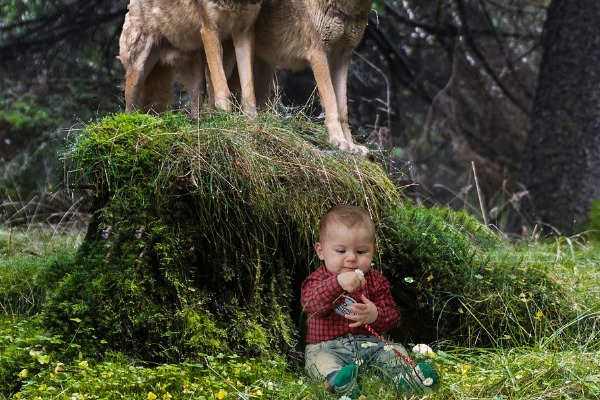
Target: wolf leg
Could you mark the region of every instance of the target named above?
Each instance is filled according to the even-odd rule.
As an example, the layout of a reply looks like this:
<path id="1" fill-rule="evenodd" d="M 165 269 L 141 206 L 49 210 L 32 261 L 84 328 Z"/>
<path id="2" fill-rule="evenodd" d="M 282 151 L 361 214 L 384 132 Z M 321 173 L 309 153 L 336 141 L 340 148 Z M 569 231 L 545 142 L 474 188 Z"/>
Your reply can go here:
<path id="1" fill-rule="evenodd" d="M 349 151 L 352 150 L 352 145 L 346 141 L 340 121 L 339 112 L 328 61 L 325 53 L 323 49 L 314 47 L 309 49 L 308 54 L 308 58 L 311 65 L 321 99 L 325 112 L 325 124 L 329 133 L 330 139 L 330 143 L 341 150 Z"/>
<path id="2" fill-rule="evenodd" d="M 203 41 L 210 75 L 210 79 L 213 86 L 215 106 L 220 110 L 231 111 L 230 93 L 223 67 L 223 56 L 220 36 L 218 30 L 208 26 L 208 24 L 203 24 L 201 31 Z"/>
<path id="3" fill-rule="evenodd" d="M 245 31 L 240 30 L 233 33 L 232 39 L 234 44 L 242 95 L 242 108 L 244 112 L 249 115 L 256 115 L 256 102 L 253 75 L 253 56 L 254 52 L 253 33 L 253 26 Z"/>
<path id="4" fill-rule="evenodd" d="M 146 79 L 158 61 L 160 56 L 160 53 L 157 47 L 149 41 L 146 41 L 145 46 L 133 59 L 133 62 L 129 64 L 126 73 L 126 85 L 125 90 L 126 112 L 130 113 L 134 111 L 135 108 L 142 107 L 141 100 L 141 96 Z"/>
<path id="5" fill-rule="evenodd" d="M 358 145 L 354 143 L 349 125 L 348 115 L 347 94 L 347 79 L 350 60 L 350 56 L 342 56 L 337 62 L 332 60 L 330 63 L 331 74 L 339 113 L 339 121 L 342 128 L 345 139 L 351 146 L 351 152 L 364 156 L 368 153 L 368 149 L 364 146 Z"/>
<path id="6" fill-rule="evenodd" d="M 258 106 L 263 107 L 268 104 L 273 86 L 276 68 L 258 57 L 259 56 L 254 56 L 254 66 L 253 70 L 255 95 Z"/>
<path id="7" fill-rule="evenodd" d="M 189 60 L 178 68 L 178 71 L 184 82 L 190 98 L 190 104 L 191 114 L 196 117 L 199 116 L 200 109 L 202 104 L 202 93 L 204 89 L 206 81 L 205 78 L 205 58 L 202 51 L 196 51 L 189 55 Z"/>

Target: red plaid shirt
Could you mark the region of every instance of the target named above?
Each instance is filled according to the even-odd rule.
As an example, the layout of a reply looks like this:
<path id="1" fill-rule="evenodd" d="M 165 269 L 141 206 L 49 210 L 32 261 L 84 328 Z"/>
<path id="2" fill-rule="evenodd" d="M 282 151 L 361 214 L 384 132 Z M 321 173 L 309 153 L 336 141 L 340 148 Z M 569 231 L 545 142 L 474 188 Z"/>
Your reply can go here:
<path id="1" fill-rule="evenodd" d="M 360 303 L 362 294 L 377 306 L 378 318 L 370 325 L 376 332 L 381 333 L 395 326 L 400 320 L 400 313 L 391 295 L 389 282 L 379 271 L 371 269 L 365 275 L 366 285 L 351 294 L 345 293 L 339 284 L 336 275 L 331 274 L 323 264 L 320 269 L 310 274 L 302 284 L 301 293 L 301 302 L 308 320 L 308 328 L 307 343 L 316 343 L 341 337 L 349 333 L 356 334 L 370 334 L 364 326 L 352 328 L 348 326 L 354 322 L 339 315 L 333 311 L 333 307 L 344 301 L 342 294 L 348 295 Z"/>

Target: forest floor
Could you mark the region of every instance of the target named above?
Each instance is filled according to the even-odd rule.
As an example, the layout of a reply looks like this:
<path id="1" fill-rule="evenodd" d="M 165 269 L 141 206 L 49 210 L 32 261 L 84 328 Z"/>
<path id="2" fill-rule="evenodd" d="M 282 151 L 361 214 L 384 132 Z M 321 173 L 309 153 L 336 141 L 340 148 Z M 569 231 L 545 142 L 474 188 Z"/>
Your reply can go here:
<path id="1" fill-rule="evenodd" d="M 23 284 L 22 275 L 34 276 L 41 259 L 76 250 L 84 235 L 83 230 L 58 233 L 50 229 L 3 229 L 0 233 L 0 382 L 0 398 L 41 399 L 258 399 L 335 399 L 340 397 L 328 392 L 321 382 L 310 380 L 302 371 L 302 359 L 283 356 L 279 359 L 242 358 L 234 354 L 203 354 L 187 363 L 153 365 L 117 352 L 109 354 L 90 354 L 82 347 L 76 357 L 66 358 L 67 349 L 77 347 L 77 338 L 58 338 L 42 330 L 33 322 L 40 316 L 27 314 L 27 308 L 36 297 L 35 288 Z M 509 338 L 499 338 L 496 346 L 487 348 L 459 348 L 443 341 L 429 344 L 436 354 L 426 355 L 411 353 L 415 360 L 428 362 L 436 367 L 441 377 L 441 385 L 435 395 L 415 394 L 413 398 L 462 399 L 600 399 L 600 357 L 599 344 L 600 299 L 598 292 L 600 273 L 599 248 L 591 244 L 563 242 L 524 246 L 523 258 L 541 252 L 554 256 L 556 273 L 563 276 L 566 285 L 578 284 L 588 300 L 588 306 L 577 321 L 567 321 L 565 325 L 580 324 L 589 339 L 585 342 L 574 342 L 560 330 L 549 332 L 544 330 L 544 319 L 551 316 L 550 310 L 538 310 L 531 316 L 540 322 L 533 347 L 512 347 Z M 363 398 L 411 398 L 405 393 L 400 393 L 384 379 L 370 371 L 363 371 L 360 377 Z M 49 355 L 44 354 L 46 344 L 58 350 Z M 21 303 L 13 301 L 15 291 L 21 294 Z M 591 307 L 589 300 L 594 299 L 595 306 Z"/>

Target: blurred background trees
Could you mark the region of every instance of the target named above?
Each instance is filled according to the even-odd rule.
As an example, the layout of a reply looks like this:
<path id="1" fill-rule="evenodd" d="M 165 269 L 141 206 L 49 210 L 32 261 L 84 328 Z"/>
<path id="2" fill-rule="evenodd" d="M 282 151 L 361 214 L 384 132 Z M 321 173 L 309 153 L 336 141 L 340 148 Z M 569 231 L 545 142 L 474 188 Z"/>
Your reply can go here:
<path id="1" fill-rule="evenodd" d="M 554 0 L 548 11 L 538 87 L 531 116 L 531 126 L 520 172 L 519 182 L 530 194 L 530 201 L 523 203 L 522 220 L 515 226 L 525 226 L 531 229 L 538 221 L 547 222 L 554 228 L 569 232 L 581 229 L 581 221 L 587 220 L 592 204 L 600 200 L 600 23 L 600 2 L 593 0 L 584 0 L 576 2 L 565 0 Z M 598 221 L 593 221 L 591 227 L 597 227 Z"/>
<path id="2" fill-rule="evenodd" d="M 446 205 L 478 215 L 483 222 L 520 233 L 530 232 L 537 223 L 567 233 L 581 227 L 572 222 L 583 222 L 598 191 L 590 188 L 597 181 L 598 145 L 593 121 L 598 111 L 598 9 L 595 0 L 572 2 L 565 0 L 379 0 L 373 2 L 365 37 L 354 55 L 349 84 L 351 122 L 360 139 L 382 149 L 390 172 L 415 200 L 426 205 Z M 128 0 L 26 1 L 0 0 L 0 200 L 41 190 L 53 190 L 66 179 L 56 156 L 69 129 L 98 116 L 124 110 L 122 86 L 124 71 L 117 57 L 120 32 Z M 291 73 L 283 71 L 278 76 L 280 96 L 286 106 L 303 105 L 315 92 L 311 71 Z M 186 95 L 177 87 L 174 108 L 185 106 Z M 568 165 L 569 175 L 560 180 L 564 186 L 548 185 Z M 305 111 L 320 115 L 319 102 L 310 102 Z M 545 164 L 567 149 L 573 149 L 551 167 Z M 524 210 L 527 218 L 508 218 L 514 211 L 518 217 Z M 571 148 L 558 138 L 573 138 Z M 543 212 L 558 205 L 561 213 Z M 561 115 L 573 116 L 574 109 L 580 117 L 560 119 Z M 555 197 L 545 197 L 544 190 L 551 191 Z M 558 193 L 568 195 L 559 202 Z M 551 75 L 558 68 L 563 75 Z M 548 129 L 560 126 L 561 132 Z M 553 67 L 563 59 L 562 67 Z M 571 190 L 562 190 L 570 183 Z"/>
<path id="3" fill-rule="evenodd" d="M 70 1 L 56 0 L 42 1 L 0 0 L 0 169 L 0 197 L 14 196 L 29 197 L 32 192 L 54 190 L 63 178 L 57 155 L 70 128 L 97 115 L 119 111 L 121 93 L 118 85 L 122 77 L 122 67 L 117 59 L 118 41 L 128 1 Z"/>

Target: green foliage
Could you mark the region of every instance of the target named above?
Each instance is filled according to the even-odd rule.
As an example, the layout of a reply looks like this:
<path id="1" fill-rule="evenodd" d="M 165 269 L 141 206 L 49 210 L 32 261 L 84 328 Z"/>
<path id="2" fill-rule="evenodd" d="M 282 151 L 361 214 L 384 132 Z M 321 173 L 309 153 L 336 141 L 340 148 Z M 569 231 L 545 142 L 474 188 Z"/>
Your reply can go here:
<path id="1" fill-rule="evenodd" d="M 51 105 L 46 104 L 33 93 L 27 93 L 10 99 L 7 94 L 1 93 L 0 98 L 0 126 L 5 132 L 4 137 L 11 142 L 11 149 L 18 151 L 29 148 L 27 153 L 15 158 L 13 164 L 3 165 L 0 171 L 0 198 L 18 198 L 20 193 L 29 195 L 32 191 L 50 187 L 56 181 L 55 177 L 49 178 L 55 172 L 49 165 L 53 163 L 50 159 L 56 158 L 58 138 L 63 136 L 58 130 L 60 123 L 64 122 L 64 118 L 55 116 L 62 115 Z M 0 150 L 0 157 L 13 160 L 14 154 L 7 154 Z M 7 193 L 3 196 L 5 189 Z"/>
<path id="2" fill-rule="evenodd" d="M 24 2 L 20 0 L 4 0 L 0 5 L 1 15 L 3 15 L 3 24 L 8 25 L 17 24 L 25 20 L 32 20 L 52 10 L 51 2 L 37 0 Z"/>
<path id="3" fill-rule="evenodd" d="M 87 241 L 81 249 L 74 267 L 59 284 L 47 313 L 48 323 L 66 335 L 74 330 L 73 317 L 87 329 L 78 331 L 79 338 L 93 344 L 99 336 L 108 339 L 103 349 L 126 349 L 145 358 L 185 359 L 197 353 L 225 349 L 253 354 L 272 354 L 295 346 L 300 311 L 297 300 L 301 281 L 313 270 L 315 231 L 321 213 L 335 203 L 359 204 L 370 210 L 379 226 L 381 269 L 389 272 L 392 288 L 405 317 L 404 337 L 434 340 L 440 337 L 465 345 L 487 345 L 501 337 L 513 344 L 529 344 L 557 326 L 540 324 L 539 310 L 556 313 L 558 326 L 576 317 L 569 306 L 554 301 L 549 294 L 566 297 L 548 269 L 507 255 L 501 269 L 488 256 L 500 238 L 465 213 L 400 204 L 400 195 L 377 165 L 345 153 L 323 152 L 306 140 L 326 147 L 324 132 L 302 120 L 283 120 L 265 114 L 252 121 L 235 114 L 224 113 L 190 123 L 183 114 L 167 114 L 160 118 L 142 114 L 116 115 L 91 125 L 77 137 L 66 156 L 95 189 L 99 209 Z"/>
<path id="4" fill-rule="evenodd" d="M 65 344 L 60 336 L 47 333 L 40 322 L 40 318 L 36 316 L 27 318 L 7 316 L 0 314 L 0 397 L 9 396 L 19 388 L 21 379 L 29 374 L 34 375 L 41 371 L 51 363 L 56 354 L 54 350 Z"/>
<path id="5" fill-rule="evenodd" d="M 35 101 L 35 97 L 30 94 L 28 94 L 23 97 L 22 101 L 11 103 L 9 109 L 0 109 L 0 119 L 7 123 L 10 127 L 9 129 L 18 131 L 21 130 L 34 131 L 40 133 L 54 125 L 55 121 L 52 120 L 47 109 L 43 108 Z"/>
<path id="6" fill-rule="evenodd" d="M 30 254 L 18 253 L 8 259 L 0 258 L 0 315 L 19 316 L 35 315 L 43 310 L 48 292 L 65 272 L 64 266 L 70 265 L 71 254 L 61 253 L 43 257 Z M 3 251 L 4 247 L 0 244 L 0 254 L 10 254 Z M 8 239 L 19 243 L 19 238 L 13 238 Z"/>
<path id="7" fill-rule="evenodd" d="M 558 352 L 548 351 L 531 348 L 512 348 L 508 350 L 475 348 L 471 349 L 457 348 L 446 351 L 440 351 L 435 358 L 436 365 L 440 366 L 445 382 L 436 394 L 435 399 L 473 398 L 494 400 L 509 399 L 597 399 L 600 395 L 600 382 L 595 366 L 600 360 L 600 352 L 587 352 L 584 348 Z"/>
<path id="8" fill-rule="evenodd" d="M 6 164 L 2 163 L 0 170 L 0 198 L 17 199 L 21 200 L 21 196 L 28 198 L 35 192 L 44 189 L 52 191 L 59 180 L 58 152 L 62 147 L 65 133 L 58 128 L 67 121 L 62 115 L 66 112 L 50 99 L 43 100 L 31 93 L 26 93 L 15 98 L 5 98 L 0 94 L 0 125 L 5 131 L 5 138 L 11 141 L 11 148 L 15 153 L 5 153 L 0 150 L 0 157 L 6 157 L 10 162 Z"/>
<path id="9" fill-rule="evenodd" d="M 600 240 L 600 200 L 593 200 L 591 203 L 591 209 L 589 215 L 589 220 L 587 224 L 587 230 L 588 228 L 587 236 L 592 240 L 599 242 Z"/>
<path id="10" fill-rule="evenodd" d="M 457 213 L 447 209 L 408 206 L 389 209 L 380 231 L 380 241 L 382 269 L 389 272 L 394 295 L 403 312 L 411 337 L 420 338 L 424 336 L 431 340 L 437 339 L 430 334 L 442 331 L 444 339 L 455 334 L 455 316 L 459 308 L 458 300 L 472 289 L 468 286 L 478 283 L 477 277 L 488 261 L 482 251 L 485 245 L 497 240 L 494 234 L 466 213 Z M 416 319 L 415 323 L 411 323 L 412 318 Z"/>
<path id="11" fill-rule="evenodd" d="M 14 57 L 5 57 L 3 61 L 9 63 L 0 75 L 0 125 L 2 141 L 10 142 L 10 146 L 0 146 L 0 192 L 0 200 L 10 199 L 29 200 L 40 191 L 55 191 L 64 177 L 58 154 L 63 148 L 67 129 L 93 117 L 101 109 L 103 113 L 114 112 L 120 108 L 114 97 L 116 77 L 111 76 L 110 70 L 113 66 L 121 68 L 120 62 L 97 41 L 102 37 L 119 38 L 112 32 L 96 32 L 92 40 L 81 39 L 85 50 L 63 47 L 59 49 L 49 46 L 43 57 L 38 57 L 18 51 Z M 63 20 L 58 15 L 70 6 L 62 2 L 28 1 L 11 1 L 0 6 L 10 9 L 5 14 L 0 8 L 0 14 L 7 25 L 15 17 L 15 25 L 6 27 L 7 45 L 21 42 L 20 36 L 31 36 L 25 41 L 36 42 L 35 35 L 54 31 L 49 20 Z M 49 16 L 36 23 L 25 22 L 43 15 Z M 24 69 L 14 66 L 11 62 L 19 63 L 18 58 L 23 58 Z M 49 65 L 43 66 L 46 60 L 53 60 Z M 100 59 L 109 56 L 109 61 Z M 40 24 L 45 26 L 40 31 Z"/>
<path id="12" fill-rule="evenodd" d="M 49 368 L 31 379 L 23 379 L 24 384 L 17 397 L 24 400 L 49 399 L 98 399 L 102 398 L 121 399 L 198 399 L 249 398 L 284 399 L 293 394 L 300 395 L 306 392 L 307 385 L 303 380 L 285 370 L 285 364 L 282 360 L 242 359 L 238 356 L 219 353 L 215 356 L 203 355 L 197 363 L 189 364 L 151 366 L 129 360 L 121 354 L 108 354 L 107 359 L 101 362 L 86 359 L 76 360 L 59 368 L 72 372 L 56 372 L 54 368 Z"/>
<path id="13" fill-rule="evenodd" d="M 561 326 L 577 318 L 568 295 L 548 264 L 524 260 L 508 246 L 502 245 L 498 237 L 465 213 L 457 213 L 447 209 L 416 207 L 390 209 L 381 231 L 382 268 L 390 273 L 393 292 L 407 320 L 403 326 L 408 336 L 420 340 L 434 340 L 442 338 L 465 346 L 512 345 L 531 345 Z M 549 312 L 554 317 L 547 319 Z"/>
<path id="14" fill-rule="evenodd" d="M 274 399 L 331 400 L 340 398 L 326 390 L 321 381 L 308 380 L 300 374 L 286 369 L 283 360 L 247 359 L 235 356 L 220 354 L 213 356 L 202 355 L 197 363 L 169 364 L 153 366 L 131 360 L 123 354 L 108 354 L 105 360 L 78 358 L 59 366 L 56 359 L 47 365 L 42 365 L 42 371 L 34 375 L 32 371 L 27 370 L 27 376 L 20 379 L 24 384 L 20 391 L 13 397 L 27 400 L 50 399 L 64 400 L 81 399 L 206 399 L 257 398 Z M 506 350 L 453 348 L 427 357 L 417 354 L 410 354 L 416 362 L 427 362 L 434 366 L 442 378 L 442 384 L 434 396 L 438 399 L 454 399 L 463 397 L 492 400 L 546 398 L 592 399 L 600 396 L 600 386 L 596 366 L 600 360 L 599 352 L 581 352 L 572 350 L 557 353 L 528 348 Z M 359 382 L 362 394 L 369 399 L 402 399 L 406 397 L 399 393 L 389 381 L 371 369 L 359 370 Z M 54 372 L 59 369 L 68 372 Z"/>
<path id="15" fill-rule="evenodd" d="M 64 267 L 71 265 L 71 253 L 64 251 L 70 248 L 67 241 L 58 236 L 52 236 L 54 245 L 44 245 L 49 238 L 32 228 L 29 234 L 37 236 L 34 244 L 23 239 L 23 232 L 16 230 L 9 234 L 12 250 L 0 243 L 0 396 L 12 394 L 18 387 L 19 383 L 17 376 L 23 369 L 27 369 L 33 374 L 41 370 L 43 364 L 47 364 L 58 347 L 64 344 L 60 336 L 48 331 L 42 322 L 41 314 L 46 304 L 47 296 L 66 272 Z M 52 251 L 58 248 L 62 249 L 58 254 Z"/>
<path id="16" fill-rule="evenodd" d="M 32 256 L 13 257 L 10 264 L 0 263 L 0 297 L 0 313 L 7 315 L 34 315 L 41 310 L 45 296 L 45 289 L 44 285 L 38 285 L 37 278 L 40 268 L 40 262 L 35 262 Z"/>

